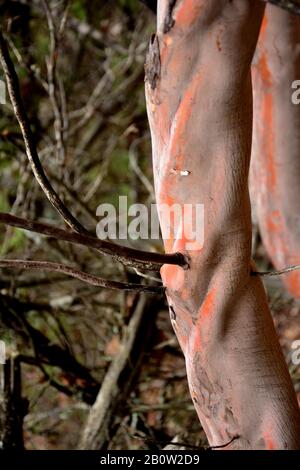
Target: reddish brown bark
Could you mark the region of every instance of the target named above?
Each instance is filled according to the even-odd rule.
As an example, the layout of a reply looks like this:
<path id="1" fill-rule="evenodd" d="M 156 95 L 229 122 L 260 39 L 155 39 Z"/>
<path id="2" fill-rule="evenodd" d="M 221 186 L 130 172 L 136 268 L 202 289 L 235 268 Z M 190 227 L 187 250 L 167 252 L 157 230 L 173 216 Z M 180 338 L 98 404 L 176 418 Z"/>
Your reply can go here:
<path id="1" fill-rule="evenodd" d="M 205 239 L 203 247 L 187 250 L 185 237 L 176 237 L 178 227 L 173 220 L 173 237 L 164 240 L 167 253 L 180 251 L 190 258 L 190 268 L 185 270 L 176 266 L 163 266 L 162 277 L 166 287 L 172 323 L 185 356 L 189 386 L 196 410 L 211 445 L 218 446 L 236 438 L 229 447 L 233 449 L 300 449 L 300 415 L 290 378 L 278 342 L 268 307 L 265 293 L 260 279 L 251 276 L 251 219 L 248 189 L 248 175 L 251 146 L 252 114 L 252 91 L 250 67 L 265 6 L 258 0 L 181 0 L 175 1 L 159 0 L 158 5 L 158 34 L 152 37 L 146 71 L 146 93 L 153 148 L 153 162 L 157 202 L 167 204 L 203 203 L 205 207 Z M 162 232 L 166 231 L 166 219 L 161 217 Z"/>
<path id="2" fill-rule="evenodd" d="M 251 170 L 251 196 L 254 201 L 261 235 L 265 247 L 275 267 L 280 270 L 283 266 L 300 265 L 300 107 L 292 103 L 292 82 L 300 78 L 300 18 L 289 14 L 271 5 L 267 7 L 253 68 L 254 98 L 254 128 L 253 151 Z M 300 270 L 281 277 L 290 293 L 300 299 Z"/>

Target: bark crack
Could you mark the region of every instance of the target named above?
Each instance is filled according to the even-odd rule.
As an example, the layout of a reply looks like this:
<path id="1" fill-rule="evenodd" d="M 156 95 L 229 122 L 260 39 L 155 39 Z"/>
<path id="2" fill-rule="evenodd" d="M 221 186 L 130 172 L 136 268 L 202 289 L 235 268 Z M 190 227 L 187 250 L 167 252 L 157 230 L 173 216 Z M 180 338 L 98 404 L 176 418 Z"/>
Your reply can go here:
<path id="1" fill-rule="evenodd" d="M 176 313 L 173 307 L 174 306 L 170 306 L 170 314 L 171 320 L 177 321 L 176 320 Z"/>

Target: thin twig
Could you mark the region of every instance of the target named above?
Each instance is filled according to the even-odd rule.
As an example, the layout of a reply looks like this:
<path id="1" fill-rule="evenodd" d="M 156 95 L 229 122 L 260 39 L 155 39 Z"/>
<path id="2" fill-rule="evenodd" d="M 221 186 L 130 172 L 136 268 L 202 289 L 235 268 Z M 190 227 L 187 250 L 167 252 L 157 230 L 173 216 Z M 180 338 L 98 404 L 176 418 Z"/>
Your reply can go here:
<path id="1" fill-rule="evenodd" d="M 106 241 L 101 241 L 91 236 L 84 226 L 77 220 L 63 203 L 46 176 L 39 158 L 33 135 L 31 130 L 30 123 L 21 98 L 18 78 L 12 61 L 10 57 L 7 45 L 0 30 L 0 61 L 4 71 L 11 100 L 23 137 L 26 153 L 37 181 L 40 185 L 48 199 L 61 215 L 67 224 L 76 232 L 81 236 L 81 243 L 77 238 L 77 243 L 96 248 L 103 253 L 109 254 L 119 261 L 125 264 L 136 267 L 142 267 L 145 269 L 152 269 L 166 263 L 169 264 L 176 264 L 187 267 L 187 262 L 182 254 L 167 255 L 154 254 L 122 247 Z M 29 230 L 34 231 L 32 220 L 28 223 L 24 220 L 15 218 L 14 223 L 12 218 L 9 223 L 9 214 L 3 215 L 2 222 L 6 219 L 5 223 Z M 74 242 L 75 233 L 71 234 L 71 239 L 67 240 L 67 232 L 49 226 L 45 229 L 51 232 L 50 236 L 57 238 L 54 233 L 59 233 L 64 236 L 63 240 Z M 132 255 L 133 259 L 127 259 Z"/>
<path id="2" fill-rule="evenodd" d="M 6 34 L 5 33 L 4 37 L 18 62 L 21 67 L 26 69 L 26 70 L 30 76 L 31 77 L 44 89 L 44 91 L 48 93 L 48 85 L 46 81 L 41 77 L 41 73 L 40 68 L 37 67 L 37 65 L 33 65 L 29 63 L 25 60 L 20 52 L 20 51 L 16 46 L 10 37 Z"/>
<path id="3" fill-rule="evenodd" d="M 8 214 L 0 212 L 0 223 L 12 226 L 51 237 L 55 239 L 77 244 L 96 249 L 103 254 L 109 255 L 113 258 L 122 263 L 129 266 L 156 271 L 164 264 L 178 265 L 187 268 L 187 261 L 181 253 L 167 254 L 154 253 L 137 250 L 123 246 L 114 244 L 105 240 L 101 240 L 91 235 L 86 235 L 61 229 L 55 226 L 33 221 L 29 219 L 25 219 Z"/>
<path id="4" fill-rule="evenodd" d="M 155 200 L 154 190 L 153 186 L 147 177 L 143 172 L 138 164 L 136 156 L 136 147 L 144 140 L 144 136 L 143 138 L 135 139 L 131 145 L 129 151 L 129 162 L 131 167 L 137 176 L 150 194 L 152 200 Z"/>
<path id="5" fill-rule="evenodd" d="M 149 444 L 153 444 L 163 446 L 185 447 L 187 449 L 197 450 L 204 451 L 219 449 L 225 448 L 227 447 L 233 442 L 239 438 L 239 436 L 234 436 L 231 440 L 224 444 L 215 446 L 199 446 L 190 444 L 186 442 L 176 442 L 175 440 L 167 441 L 158 441 L 154 439 L 148 437 L 143 437 L 136 434 L 131 436 L 132 438 L 136 439 L 141 440 Z"/>
<path id="6" fill-rule="evenodd" d="M 169 441 L 163 440 L 156 440 L 150 437 L 146 436 L 145 437 L 137 434 L 134 434 L 129 436 L 133 439 L 142 441 L 149 445 L 149 444 L 157 446 L 171 446 L 189 449 L 194 450 L 200 450 L 202 451 L 207 449 L 203 446 L 199 446 L 191 444 L 184 442 L 177 442 L 174 440 Z"/>
<path id="7" fill-rule="evenodd" d="M 58 74 L 57 65 L 59 50 L 59 45 L 58 36 L 55 25 L 53 15 L 47 0 L 42 0 L 43 7 L 45 11 L 46 15 L 49 32 L 49 56 L 46 60 L 48 83 L 48 88 L 49 96 L 53 111 L 54 117 L 54 131 L 56 143 L 56 156 L 60 165 L 64 164 L 65 154 L 64 129 L 64 125 L 62 113 L 62 103 L 59 103 L 57 96 L 56 90 L 58 82 Z"/>
<path id="8" fill-rule="evenodd" d="M 231 440 L 226 443 L 222 445 L 212 446 L 207 447 L 206 450 L 211 450 L 220 449 L 228 447 L 231 443 L 238 439 L 239 439 L 240 436 L 236 435 L 237 436 L 234 436 Z"/>
<path id="9" fill-rule="evenodd" d="M 143 273 L 136 268 L 134 268 L 135 271 L 138 276 L 142 277 L 151 281 L 158 282 L 158 283 L 162 283 L 162 280 L 159 278 L 153 276 L 147 275 Z"/>
<path id="10" fill-rule="evenodd" d="M 0 30 L 0 61 L 6 78 L 8 90 L 15 114 L 21 130 L 25 146 L 27 156 L 31 165 L 35 177 L 48 199 L 60 214 L 68 225 L 74 230 L 80 233 L 89 233 L 71 213 L 61 200 L 57 193 L 52 186 L 45 173 L 39 158 L 33 135 L 31 129 L 29 120 L 20 93 L 19 80 L 9 53 L 9 51 L 5 40 Z"/>
<path id="11" fill-rule="evenodd" d="M 140 292 L 161 293 L 164 291 L 164 287 L 152 286 L 147 286 L 139 284 L 129 284 L 116 281 L 112 281 L 101 278 L 76 269 L 71 266 L 45 261 L 24 260 L 16 259 L 0 259 L 0 268 L 15 268 L 25 270 L 34 270 L 54 272 L 62 273 L 94 286 L 113 289 L 117 290 L 136 291 Z"/>
<path id="12" fill-rule="evenodd" d="M 295 266 L 290 266 L 277 271 L 267 271 L 263 272 L 255 271 L 251 273 L 251 275 L 256 276 L 267 277 L 267 276 L 271 277 L 272 276 L 276 276 L 292 272 L 298 270 L 300 270 L 300 265 L 293 265 Z"/>
<path id="13" fill-rule="evenodd" d="M 76 190 L 64 181 L 59 180 L 59 177 L 54 174 L 51 173 L 51 179 L 56 182 L 60 184 L 62 188 L 72 200 L 81 210 L 86 216 L 88 216 L 91 221 L 92 224 L 96 224 L 98 222 L 97 218 L 95 214 L 81 198 L 77 193 Z"/>

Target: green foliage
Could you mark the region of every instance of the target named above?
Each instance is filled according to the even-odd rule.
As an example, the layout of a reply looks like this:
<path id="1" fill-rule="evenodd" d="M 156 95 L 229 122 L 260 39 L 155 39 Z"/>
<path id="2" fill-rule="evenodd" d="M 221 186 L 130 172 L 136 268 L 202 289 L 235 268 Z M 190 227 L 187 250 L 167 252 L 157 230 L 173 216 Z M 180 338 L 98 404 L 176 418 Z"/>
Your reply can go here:
<path id="1" fill-rule="evenodd" d="M 34 57 L 38 64 L 39 64 L 44 67 L 45 62 L 45 58 L 49 53 L 49 36 L 47 35 L 47 31 L 42 28 L 37 22 L 35 25 L 36 30 L 35 31 L 35 36 L 36 46 L 33 50 Z"/>
<path id="2" fill-rule="evenodd" d="M 116 149 L 113 153 L 111 160 L 110 170 L 115 174 L 126 174 L 128 170 L 129 160 L 128 151 L 120 149 Z"/>
<path id="3" fill-rule="evenodd" d="M 6 169 L 11 165 L 11 162 L 9 156 L 9 150 L 11 149 L 3 150 L 0 145 L 0 172 L 2 172 Z M 1 206 L 1 202 L 0 204 Z"/>
<path id="4" fill-rule="evenodd" d="M 6 194 L 2 192 L 0 192 L 0 211 L 3 212 L 7 212 L 9 209 L 9 205 L 8 203 Z M 1 170 L 1 165 L 0 168 Z M 1 160 L 0 162 L 1 164 Z"/>
<path id="5" fill-rule="evenodd" d="M 1 250 L 0 252 L 2 256 L 5 255 L 11 251 L 15 251 L 24 249 L 26 242 L 27 239 L 25 234 L 24 231 L 17 229 L 9 229 L 13 231 L 12 232 L 9 237 L 5 238 L 4 242 L 1 246 Z"/>
<path id="6" fill-rule="evenodd" d="M 74 0 L 71 4 L 70 12 L 77 18 L 82 21 L 85 21 L 87 18 L 86 2 L 81 0 Z"/>
<path id="7" fill-rule="evenodd" d="M 140 5 L 138 0 L 119 0 L 119 2 L 120 6 L 124 8 L 125 7 L 129 8 L 132 12 L 136 12 L 138 9 Z"/>

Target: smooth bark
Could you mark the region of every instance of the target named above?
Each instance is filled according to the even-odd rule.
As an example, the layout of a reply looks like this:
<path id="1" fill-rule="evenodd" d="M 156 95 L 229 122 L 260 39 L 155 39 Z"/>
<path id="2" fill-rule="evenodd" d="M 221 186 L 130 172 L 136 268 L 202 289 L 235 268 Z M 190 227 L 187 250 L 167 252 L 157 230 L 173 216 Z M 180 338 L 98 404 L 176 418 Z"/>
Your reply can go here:
<path id="1" fill-rule="evenodd" d="M 294 104 L 292 100 L 292 95 L 296 90 L 292 88 L 293 81 L 300 79 L 300 18 L 280 10 L 274 6 L 268 6 L 261 30 L 258 46 L 253 65 L 254 109 L 254 133 L 251 172 L 251 197 L 254 203 L 259 227 L 263 242 L 269 256 L 275 267 L 279 269 L 284 266 L 300 264 L 300 126 L 300 105 Z M 300 298 L 300 270 L 282 276 L 282 280 L 289 291 L 295 298 Z"/>
<path id="2" fill-rule="evenodd" d="M 250 159 L 252 131 L 252 88 L 250 70 L 264 11 L 263 2 L 250 0 L 187 0 L 175 1 L 159 0 L 158 5 L 158 19 L 157 34 L 151 38 L 146 70 L 146 97 L 152 137 L 154 174 L 157 202 L 168 206 L 203 203 L 205 208 L 205 245 L 187 251 L 184 236 L 177 236 L 177 221 L 173 221 L 173 236 L 165 238 L 165 248 L 168 253 L 180 251 L 191 259 L 188 270 L 177 266 L 164 266 L 161 274 L 166 287 L 172 323 L 185 356 L 191 397 L 211 446 L 223 445 L 235 438 L 227 448 L 238 449 L 300 449 L 300 417 L 295 395 L 274 328 L 261 279 L 251 276 L 251 216 L 248 189 L 248 174 Z M 167 233 L 166 219 L 161 217 L 162 233 Z"/>

